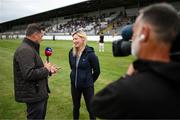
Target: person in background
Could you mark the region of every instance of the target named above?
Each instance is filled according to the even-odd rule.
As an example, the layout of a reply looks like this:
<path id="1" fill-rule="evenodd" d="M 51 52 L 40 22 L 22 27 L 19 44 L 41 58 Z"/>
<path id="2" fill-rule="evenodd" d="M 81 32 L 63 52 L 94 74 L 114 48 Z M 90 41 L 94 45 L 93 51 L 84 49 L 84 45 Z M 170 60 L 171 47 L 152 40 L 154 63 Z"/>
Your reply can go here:
<path id="1" fill-rule="evenodd" d="M 88 46 L 86 43 L 87 43 L 87 37 L 85 33 L 81 30 L 79 30 L 72 34 L 73 40 L 73 48 L 70 50 L 69 55 L 69 61 L 71 72 L 70 71 L 71 85 L 71 92 L 73 104 L 73 118 L 75 119 L 79 119 L 79 111 L 80 107 L 81 95 L 83 94 L 87 109 L 88 110 L 90 119 L 95 119 L 95 117 L 91 108 L 90 103 L 94 95 L 94 84 L 96 80 L 97 80 L 100 73 L 100 69 L 98 57 L 96 56 L 93 48 Z"/>
<path id="2" fill-rule="evenodd" d="M 131 51 L 133 55 L 137 57 L 137 58 L 129 68 L 126 75 L 121 77 L 116 81 L 110 84 L 97 93 L 93 99 L 92 103 L 93 109 L 95 116 L 105 119 L 117 119 L 126 118 L 130 119 L 135 118 L 141 119 L 154 118 L 169 119 L 176 118 L 180 118 L 180 66 L 180 62 L 175 62 L 170 59 L 170 53 L 171 47 L 173 43 L 177 36 L 179 29 L 179 18 L 177 12 L 172 5 L 165 3 L 161 3 L 157 4 L 151 5 L 142 9 L 133 26 L 133 33 Z"/>
<path id="3" fill-rule="evenodd" d="M 104 34 L 102 33 L 100 33 L 99 46 L 99 52 L 104 52 Z"/>
<path id="4" fill-rule="evenodd" d="M 14 54 L 13 64 L 14 78 L 15 99 L 18 102 L 26 103 L 27 109 L 27 119 L 45 119 L 47 104 L 48 98 L 48 94 L 50 91 L 48 85 L 48 78 L 50 74 L 55 74 L 57 71 L 57 67 L 48 62 L 43 63 L 43 62 L 39 54 L 40 44 L 41 41 L 44 33 L 44 29 L 41 25 L 34 23 L 33 24 L 29 24 L 26 31 L 26 36 L 19 47 L 16 50 Z"/>

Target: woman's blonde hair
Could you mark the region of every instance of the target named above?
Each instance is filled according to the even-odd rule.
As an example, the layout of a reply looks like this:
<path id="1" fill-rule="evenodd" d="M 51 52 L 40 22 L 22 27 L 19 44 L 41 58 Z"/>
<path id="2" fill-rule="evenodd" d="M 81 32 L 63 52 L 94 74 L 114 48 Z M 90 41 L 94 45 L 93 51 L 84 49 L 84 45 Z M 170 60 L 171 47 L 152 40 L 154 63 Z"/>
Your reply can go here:
<path id="1" fill-rule="evenodd" d="M 81 30 L 79 30 L 75 32 L 72 34 L 72 38 L 74 35 L 78 35 L 79 37 L 84 39 L 83 45 L 81 49 L 79 50 L 76 49 L 74 45 L 73 46 L 73 56 L 77 56 L 75 55 L 79 56 L 82 51 L 84 50 L 87 43 L 87 37 L 85 32 Z"/>

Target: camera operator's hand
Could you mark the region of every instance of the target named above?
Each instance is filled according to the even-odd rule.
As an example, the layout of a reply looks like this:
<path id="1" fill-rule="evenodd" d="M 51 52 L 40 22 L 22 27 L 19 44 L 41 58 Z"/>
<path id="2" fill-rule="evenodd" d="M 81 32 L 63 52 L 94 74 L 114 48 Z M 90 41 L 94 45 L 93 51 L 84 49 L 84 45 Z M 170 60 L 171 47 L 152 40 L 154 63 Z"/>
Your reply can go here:
<path id="1" fill-rule="evenodd" d="M 133 64 L 130 64 L 126 74 L 130 76 L 136 72 L 138 72 L 134 69 Z"/>

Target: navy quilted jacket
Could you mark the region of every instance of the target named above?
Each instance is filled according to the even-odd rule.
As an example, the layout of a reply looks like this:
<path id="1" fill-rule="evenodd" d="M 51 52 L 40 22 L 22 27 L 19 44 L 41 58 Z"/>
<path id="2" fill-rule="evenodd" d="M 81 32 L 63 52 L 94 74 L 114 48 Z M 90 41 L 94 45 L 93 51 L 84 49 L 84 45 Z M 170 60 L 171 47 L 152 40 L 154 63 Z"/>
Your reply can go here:
<path id="1" fill-rule="evenodd" d="M 86 46 L 86 47 L 81 56 L 79 62 L 78 66 L 76 68 L 76 60 L 77 60 L 76 56 L 73 56 L 72 49 L 70 50 L 69 55 L 69 62 L 71 70 L 70 75 L 71 80 L 71 84 L 75 86 L 77 88 L 85 88 L 91 86 L 93 86 L 95 81 L 96 81 L 100 73 L 100 69 L 98 57 L 95 55 L 94 50 L 92 47 Z"/>

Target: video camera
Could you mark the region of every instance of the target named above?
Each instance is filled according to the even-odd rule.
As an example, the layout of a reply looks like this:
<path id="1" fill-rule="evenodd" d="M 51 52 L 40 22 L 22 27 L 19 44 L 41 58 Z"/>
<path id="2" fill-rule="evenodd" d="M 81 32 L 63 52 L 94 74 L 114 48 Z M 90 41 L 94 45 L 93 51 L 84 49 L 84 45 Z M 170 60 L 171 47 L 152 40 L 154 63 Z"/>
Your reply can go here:
<path id="1" fill-rule="evenodd" d="M 127 25 L 125 26 L 121 29 L 121 33 L 122 39 L 121 39 L 114 41 L 113 40 L 112 46 L 113 50 L 113 54 L 115 57 L 122 56 L 120 57 L 124 56 L 127 56 L 131 54 L 131 43 L 130 39 L 131 39 L 133 33 L 132 29 L 132 25 Z"/>
<path id="2" fill-rule="evenodd" d="M 131 43 L 130 39 L 131 39 L 133 33 L 132 29 L 132 25 L 127 25 L 125 26 L 121 29 L 121 33 L 122 39 L 120 39 L 115 41 L 114 40 L 112 44 L 113 54 L 116 57 L 120 57 L 127 56 L 131 55 Z M 179 48 L 180 44 L 180 29 L 178 33 L 178 34 L 174 42 L 173 41 L 172 47 L 170 51 L 170 56 L 171 60 L 180 62 L 180 46 Z"/>

